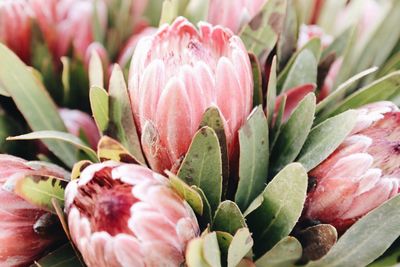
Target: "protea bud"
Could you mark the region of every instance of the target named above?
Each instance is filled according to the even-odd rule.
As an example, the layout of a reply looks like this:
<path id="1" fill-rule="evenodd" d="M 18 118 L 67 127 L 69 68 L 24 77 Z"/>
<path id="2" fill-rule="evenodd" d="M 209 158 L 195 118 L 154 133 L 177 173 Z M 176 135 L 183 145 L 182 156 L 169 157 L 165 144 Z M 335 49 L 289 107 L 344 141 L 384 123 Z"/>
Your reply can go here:
<path id="1" fill-rule="evenodd" d="M 80 251 L 88 267 L 128 266 L 180 266 L 184 261 L 184 253 L 187 242 L 197 236 L 199 230 L 196 218 L 188 204 L 175 193 L 167 184 L 168 180 L 164 177 L 146 168 L 131 164 L 123 164 L 109 161 L 104 163 L 94 164 L 84 169 L 79 180 L 72 181 L 67 187 L 65 197 L 70 232 L 73 240 Z"/>
<path id="2" fill-rule="evenodd" d="M 198 129 L 204 111 L 211 106 L 218 107 L 222 115 L 230 156 L 237 142 L 237 131 L 244 122 L 252 107 L 252 92 L 253 88 L 252 73 L 247 52 L 241 40 L 230 31 L 219 26 L 214 27 L 205 23 L 199 23 L 199 31 L 184 18 L 180 17 L 171 25 L 165 25 L 158 30 L 156 34 L 141 39 L 138 44 L 133 57 L 130 70 L 129 86 L 135 120 L 140 132 L 144 152 L 152 168 L 159 172 L 170 168 L 178 163 L 189 147 L 192 137 Z"/>
<path id="3" fill-rule="evenodd" d="M 0 42 L 2 42 L 6 45 L 18 55 L 25 63 L 29 64 L 30 60 L 31 50 L 31 21 L 32 13 L 29 7 L 27 6 L 26 1 L 20 0 L 5 0 L 0 2 Z"/>
<path id="4" fill-rule="evenodd" d="M 34 166 L 22 159 L 7 155 L 0 155 L 0 266 L 14 267 L 19 266 L 28 266 L 36 259 L 42 255 L 59 237 L 50 235 L 45 235 L 42 231 L 37 231 L 36 226 L 44 218 L 50 214 L 34 206 L 15 194 L 4 189 L 3 187 L 6 182 L 24 177 L 28 175 L 50 175 L 59 177 L 64 175 L 63 171 L 56 168 L 46 167 L 38 165 Z"/>
<path id="5" fill-rule="evenodd" d="M 221 25 L 230 28 L 233 32 L 238 33 L 241 27 L 255 17 L 259 11 L 260 12 L 263 5 L 267 0 L 214 0 L 210 2 L 208 17 L 208 21 L 214 25 Z"/>
<path id="6" fill-rule="evenodd" d="M 78 137 L 81 137 L 82 132 L 92 148 L 96 148 L 98 142 L 100 138 L 99 132 L 95 123 L 91 117 L 87 114 L 83 112 L 78 110 L 74 110 L 63 108 L 59 109 L 59 113 L 64 123 L 67 128 L 68 132 Z"/>
<path id="7" fill-rule="evenodd" d="M 352 132 L 336 150 L 324 161 L 309 173 L 310 181 L 312 188 L 308 195 L 305 214 L 306 218 L 334 225 L 340 232 L 344 231 L 358 219 L 387 200 L 399 193 L 400 175 L 400 112 L 395 105 L 389 102 L 378 102 L 358 109 L 358 121 Z"/>
<path id="8" fill-rule="evenodd" d="M 322 48 L 326 48 L 327 47 L 331 44 L 333 40 L 333 36 L 326 34 L 322 28 L 320 26 L 316 25 L 306 25 L 304 24 L 300 26 L 298 41 L 297 46 L 299 50 L 302 46 L 303 46 L 310 40 L 313 38 L 318 38 L 321 40 Z"/>

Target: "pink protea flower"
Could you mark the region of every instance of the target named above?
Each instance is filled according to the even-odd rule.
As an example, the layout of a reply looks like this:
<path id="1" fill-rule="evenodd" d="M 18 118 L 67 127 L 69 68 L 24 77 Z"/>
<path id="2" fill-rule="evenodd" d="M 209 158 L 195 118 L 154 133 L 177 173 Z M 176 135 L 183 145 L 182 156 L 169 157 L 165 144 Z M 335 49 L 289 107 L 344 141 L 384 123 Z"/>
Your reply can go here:
<path id="1" fill-rule="evenodd" d="M 322 28 L 320 26 L 316 25 L 308 25 L 302 24 L 300 27 L 298 39 L 297 48 L 299 49 L 302 47 L 309 41 L 313 38 L 320 38 L 322 46 L 323 49 L 328 47 L 332 42 L 333 40 L 333 36 L 326 34 Z"/>
<path id="2" fill-rule="evenodd" d="M 82 132 L 84 134 L 91 147 L 95 149 L 100 138 L 99 132 L 95 123 L 91 116 L 83 112 L 78 110 L 74 110 L 63 108 L 59 109 L 59 113 L 68 131 L 75 136 L 80 137 Z"/>
<path id="3" fill-rule="evenodd" d="M 237 142 L 237 131 L 244 122 L 252 107 L 252 94 L 253 86 L 251 66 L 246 50 L 241 40 L 229 31 L 219 26 L 214 27 L 205 23 L 199 23 L 199 31 L 184 18 L 180 17 L 171 25 L 165 25 L 159 29 L 157 33 L 151 36 L 142 38 L 137 45 L 132 61 L 130 71 L 129 87 L 135 119 L 138 126 L 145 155 L 152 168 L 159 172 L 177 165 L 186 152 L 193 136 L 198 129 L 204 111 L 211 106 L 218 107 L 223 117 L 229 152 L 231 156 Z"/>
<path id="4" fill-rule="evenodd" d="M 5 183 L 17 179 L 30 175 L 50 175 L 60 177 L 64 177 L 64 171 L 55 167 L 54 168 L 37 165 L 31 165 L 25 160 L 9 155 L 0 155 L 0 266 L 14 267 L 21 266 L 28 266 L 36 260 L 57 240 L 57 236 L 45 236 L 35 231 L 34 226 L 37 221 L 48 213 L 32 205 L 22 198 L 8 191 L 3 188 Z"/>
<path id="5" fill-rule="evenodd" d="M 379 102 L 358 108 L 358 122 L 352 132 L 336 150 L 324 161 L 309 173 L 309 177 L 315 181 L 315 185 L 308 195 L 305 213 L 306 218 L 332 224 L 341 232 L 345 230 L 358 219 L 390 198 L 398 194 L 400 181 L 400 112 L 395 105 L 389 102 Z"/>
<path id="6" fill-rule="evenodd" d="M 25 0 L 4 0 L 0 2 L 0 42 L 2 42 L 6 45 L 18 55 L 25 63 L 29 64 L 30 60 L 31 50 L 31 25 L 32 13 L 30 9 Z"/>
<path id="7" fill-rule="evenodd" d="M 107 22 L 107 8 L 103 0 L 96 1 L 88 0 L 29 0 L 45 40 L 49 48 L 53 55 L 55 61 L 58 62 L 59 58 L 66 55 L 72 44 L 74 52 L 83 60 L 88 46 L 94 41 L 93 24 L 94 19 L 93 17 L 96 9 L 99 18 L 100 26 L 105 29 Z"/>
<path id="8" fill-rule="evenodd" d="M 138 165 L 116 163 L 110 161 L 92 165 L 84 169 L 79 180 L 72 181 L 66 188 L 66 208 L 71 236 L 74 242 L 80 251 L 88 267 L 131 266 L 139 267 L 144 266 L 150 267 L 161 266 L 180 266 L 184 261 L 184 253 L 187 243 L 198 235 L 199 230 L 197 222 L 193 212 L 186 202 L 182 199 L 169 187 L 167 178 Z"/>
<path id="9" fill-rule="evenodd" d="M 241 28 L 244 24 L 248 22 L 256 16 L 261 10 L 263 6 L 268 0 L 211 0 L 209 6 L 208 20 L 211 24 L 216 25 L 221 25 L 230 28 L 233 32 L 238 33 Z"/>

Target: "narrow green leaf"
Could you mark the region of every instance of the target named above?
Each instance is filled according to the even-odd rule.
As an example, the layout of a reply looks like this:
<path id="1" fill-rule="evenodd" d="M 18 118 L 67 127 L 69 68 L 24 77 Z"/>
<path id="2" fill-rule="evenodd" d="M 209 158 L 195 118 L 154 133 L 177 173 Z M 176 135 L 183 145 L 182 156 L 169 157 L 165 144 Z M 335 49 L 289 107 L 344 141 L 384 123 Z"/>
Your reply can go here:
<path id="1" fill-rule="evenodd" d="M 140 141 L 135 124 L 132 110 L 128 91 L 122 71 L 118 65 L 114 65 L 110 80 L 109 89 L 109 121 L 107 133 L 111 137 L 119 141 L 140 163 L 145 164 L 145 160 L 141 148 Z"/>
<path id="2" fill-rule="evenodd" d="M 287 0 L 268 0 L 265 4 L 259 14 L 242 29 L 240 36 L 246 46 L 247 50 L 259 57 L 266 56 L 271 52 L 274 47 L 283 28 L 285 14 L 286 12 Z"/>
<path id="3" fill-rule="evenodd" d="M 302 247 L 299 241 L 295 237 L 288 236 L 279 241 L 275 246 L 256 261 L 256 266 L 259 267 L 294 267 L 296 262 L 301 258 L 302 254 Z"/>
<path id="4" fill-rule="evenodd" d="M 324 114 L 329 112 L 330 111 L 326 112 L 326 109 L 328 109 L 333 105 L 334 105 L 340 101 L 346 95 L 348 90 L 353 86 L 354 86 L 356 82 L 370 74 L 375 72 L 378 68 L 377 67 L 373 67 L 373 68 L 368 69 L 357 74 L 349 79 L 345 82 L 338 86 L 338 88 L 317 104 L 316 111 L 317 115 L 319 113 Z M 323 116 L 318 116 L 321 117 Z"/>
<path id="5" fill-rule="evenodd" d="M 262 192 L 267 182 L 268 172 L 269 148 L 268 123 L 261 106 L 259 106 L 253 110 L 249 117 L 249 118 L 239 131 L 240 154 L 239 161 L 239 182 L 237 191 L 235 197 L 235 201 L 243 212 L 250 204 L 252 200 Z"/>
<path id="6" fill-rule="evenodd" d="M 13 100 L 33 131 L 49 130 L 62 131 L 67 131 L 56 106 L 41 83 L 35 79 L 34 75 L 30 72 L 24 63 L 10 50 L 2 44 L 0 44 L 0 81 L 1 87 L 7 91 Z M 70 167 L 77 161 L 77 150 L 68 144 L 47 140 L 43 143 L 45 143 L 52 152 L 67 165 Z"/>
<path id="7" fill-rule="evenodd" d="M 400 211 L 398 207 L 400 206 L 400 196 L 396 196 L 370 212 L 362 218 L 351 227 L 345 233 L 331 249 L 326 256 L 319 260 L 308 264 L 307 267 L 339 267 L 343 266 L 350 267 L 366 266 L 385 252 L 388 247 L 400 236 Z"/>
<path id="8" fill-rule="evenodd" d="M 201 229 L 209 227 L 209 225 L 212 220 L 212 212 L 211 207 L 203 191 L 204 190 L 202 190 L 196 186 L 191 186 L 190 188 L 194 190 L 200 195 L 203 205 L 203 212 L 201 217 L 198 217 L 198 221 L 200 225 Z"/>
<path id="9" fill-rule="evenodd" d="M 177 176 L 170 172 L 167 172 L 171 186 L 174 190 L 176 192 L 184 199 L 185 199 L 194 211 L 199 215 L 203 215 L 203 202 L 201 197 L 199 193 L 195 190 L 189 186 L 180 179 Z"/>
<path id="10" fill-rule="evenodd" d="M 262 80 L 261 68 L 260 63 L 258 59 L 254 54 L 250 53 L 249 52 L 249 56 L 251 64 L 253 77 L 253 107 L 264 104 L 263 103 Z"/>
<path id="11" fill-rule="evenodd" d="M 260 257 L 282 239 L 290 233 L 300 217 L 306 197 L 308 178 L 306 170 L 298 163 L 292 163 L 283 169 L 267 186 L 262 194 L 263 200 L 261 205 L 247 216 L 247 222 L 252 233 L 255 245 L 254 250 L 256 258 Z"/>
<path id="12" fill-rule="evenodd" d="M 70 61 L 68 57 L 61 57 L 61 61 L 63 66 L 62 71 L 61 77 L 63 89 L 63 98 L 64 104 L 67 103 L 68 103 L 68 99 L 70 94 L 71 89 L 70 84 L 71 75 L 70 72 Z"/>
<path id="13" fill-rule="evenodd" d="M 193 23 L 197 23 L 201 21 L 207 21 L 208 17 L 209 4 L 210 0 L 190 0 L 185 10 L 184 15 L 187 18 Z"/>
<path id="14" fill-rule="evenodd" d="M 363 105 L 368 104 L 374 102 L 385 100 L 390 100 L 395 97 L 400 95 L 400 71 L 396 71 L 372 83 L 357 91 L 348 97 L 341 103 L 335 108 L 331 115 L 335 115 L 347 110 L 357 108 Z"/>
<path id="15" fill-rule="evenodd" d="M 101 133 L 105 132 L 108 126 L 109 122 L 109 96 L 107 92 L 102 88 L 95 86 L 90 88 L 90 103 L 93 115 L 98 128 Z"/>
<path id="16" fill-rule="evenodd" d="M 352 130 L 356 124 L 357 114 L 355 110 L 349 110 L 323 122 L 312 129 L 305 143 L 296 160 L 297 161 L 303 164 L 307 171 L 311 170 L 329 156 L 342 142 Z"/>
<path id="17" fill-rule="evenodd" d="M 212 229 L 216 231 L 221 231 L 230 233 L 231 235 L 235 235 L 236 231 L 241 228 L 246 227 L 246 223 L 244 217 L 241 212 L 238 206 L 233 201 L 226 200 L 220 204 L 215 214 L 212 226 Z"/>
<path id="18" fill-rule="evenodd" d="M 232 240 L 229 247 L 228 251 L 227 266 L 230 267 L 236 267 L 243 258 L 248 254 L 251 249 L 253 245 L 253 240 L 250 233 L 248 228 L 242 228 L 237 231 Z"/>
<path id="19" fill-rule="evenodd" d="M 34 132 L 22 135 L 7 138 L 7 140 L 34 140 L 39 139 L 43 140 L 48 139 L 54 139 L 54 140 L 66 142 L 73 145 L 78 148 L 85 152 L 89 159 L 95 162 L 97 161 L 97 156 L 96 152 L 92 150 L 89 146 L 82 142 L 82 140 L 75 136 L 69 133 L 64 132 L 52 131 L 36 131 L 38 132 Z"/>
<path id="20" fill-rule="evenodd" d="M 221 151 L 216 133 L 211 128 L 206 126 L 200 129 L 195 135 L 190 146 L 187 154 L 184 159 L 178 172 L 178 176 L 189 185 L 194 185 L 203 190 L 211 206 L 213 212 L 216 210 L 221 200 L 222 190 L 222 170 Z"/>
<path id="21" fill-rule="evenodd" d="M 31 267 L 72 267 L 70 266 L 79 267 L 85 267 L 85 266 L 79 259 L 79 258 L 71 245 L 68 243 L 69 244 L 64 244 L 64 245 L 35 262 Z"/>
<path id="22" fill-rule="evenodd" d="M 288 120 L 282 127 L 276 142 L 271 153 L 271 166 L 270 173 L 275 174 L 285 166 L 293 161 L 298 155 L 304 145 L 313 123 L 316 104 L 316 99 L 314 93 L 309 93 L 299 104 Z"/>
<path id="23" fill-rule="evenodd" d="M 31 175 L 23 177 L 13 180 L 9 180 L 3 187 L 24 199 L 28 202 L 40 208 L 48 211 L 53 213 L 57 213 L 56 212 L 52 203 L 52 199 L 55 198 L 63 205 L 64 201 L 64 192 L 67 182 L 57 177 L 49 176 Z"/>
<path id="24" fill-rule="evenodd" d="M 275 104 L 277 92 L 277 60 L 275 55 L 272 61 L 269 77 L 267 89 L 266 106 L 266 112 L 268 120 L 269 125 L 272 126 L 272 123 L 274 115 Z"/>
<path id="25" fill-rule="evenodd" d="M 188 3 L 188 0 L 164 0 L 162 6 L 161 17 L 159 21 L 159 26 L 160 26 L 165 23 L 171 24 L 179 15 L 183 15 L 183 13 Z"/>
<path id="26" fill-rule="evenodd" d="M 92 87 L 96 86 L 97 87 L 104 88 L 104 78 L 102 61 L 101 61 L 100 57 L 97 52 L 93 50 L 90 57 L 89 66 L 89 86 Z"/>

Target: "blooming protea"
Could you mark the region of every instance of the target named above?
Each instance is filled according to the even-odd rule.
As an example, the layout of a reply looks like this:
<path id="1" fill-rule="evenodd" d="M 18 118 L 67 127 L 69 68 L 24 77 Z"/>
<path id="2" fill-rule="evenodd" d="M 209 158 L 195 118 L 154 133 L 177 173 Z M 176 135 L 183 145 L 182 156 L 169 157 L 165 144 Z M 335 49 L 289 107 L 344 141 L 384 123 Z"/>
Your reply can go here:
<path id="1" fill-rule="evenodd" d="M 45 235 L 35 230 L 35 226 L 37 222 L 50 214 L 45 211 L 34 206 L 22 198 L 8 191 L 3 188 L 5 183 L 30 175 L 48 175 L 60 177 L 64 177 L 64 172 L 60 169 L 47 166 L 34 166 L 22 159 L 7 155 L 0 155 L 0 266 L 14 267 L 19 266 L 28 266 L 39 257 L 57 240 L 57 236 Z"/>
<path id="2" fill-rule="evenodd" d="M 379 102 L 358 108 L 358 121 L 352 132 L 344 141 L 325 161 L 309 172 L 309 176 L 314 185 L 308 195 L 305 213 L 306 218 L 334 225 L 340 231 L 344 231 L 358 219 L 387 200 L 399 193 L 400 177 L 400 112 L 395 105 L 389 102 Z"/>
<path id="3" fill-rule="evenodd" d="M 79 180 L 72 181 L 66 188 L 66 210 L 68 214 L 69 229 L 74 242 L 82 254 L 84 260 L 89 267 L 130 266 L 138 267 L 143 266 L 151 267 L 160 266 L 180 266 L 184 261 L 184 253 L 187 242 L 197 236 L 199 230 L 196 218 L 187 203 L 168 186 L 166 178 L 146 168 L 131 164 L 123 164 L 110 161 L 92 165 L 83 170 Z"/>
<path id="4" fill-rule="evenodd" d="M 214 25 L 221 25 L 230 28 L 233 32 L 237 33 L 241 28 L 244 24 L 248 22 L 256 16 L 258 12 L 260 12 L 263 5 L 268 0 L 211 0 L 210 3 L 208 15 L 208 21 Z"/>
<path id="5" fill-rule="evenodd" d="M 25 63 L 29 63 L 31 54 L 31 25 L 32 13 L 29 7 L 27 6 L 26 1 L 20 0 L 4 0 L 0 2 L 0 42 L 2 42 L 6 45 L 18 55 Z"/>
<path id="6" fill-rule="evenodd" d="M 246 50 L 241 40 L 230 31 L 220 26 L 213 27 L 205 23 L 199 23 L 199 31 L 184 18 L 180 17 L 171 25 L 164 25 L 155 34 L 141 39 L 138 44 L 133 57 L 130 70 L 129 88 L 135 120 L 140 132 L 143 149 L 148 161 L 153 169 L 160 172 L 177 164 L 188 148 L 192 138 L 198 128 L 204 111 L 211 106 L 217 107 L 222 114 L 229 151 L 231 155 L 237 142 L 237 131 L 244 122 L 252 107 L 252 94 L 253 86 L 251 66 Z"/>
<path id="7" fill-rule="evenodd" d="M 80 137 L 82 132 L 84 134 L 88 142 L 92 148 L 96 148 L 98 142 L 100 138 L 99 132 L 95 123 L 91 117 L 87 114 L 83 112 L 78 110 L 74 110 L 63 108 L 59 109 L 59 113 L 68 131 L 75 136 Z"/>

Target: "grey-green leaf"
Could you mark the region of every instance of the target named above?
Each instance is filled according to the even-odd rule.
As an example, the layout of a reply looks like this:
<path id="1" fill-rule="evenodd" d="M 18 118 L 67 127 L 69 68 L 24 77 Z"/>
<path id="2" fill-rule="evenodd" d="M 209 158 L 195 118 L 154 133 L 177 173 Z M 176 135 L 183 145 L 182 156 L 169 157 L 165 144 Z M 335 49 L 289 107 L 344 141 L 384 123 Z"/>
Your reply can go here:
<path id="1" fill-rule="evenodd" d="M 220 204 L 215 214 L 212 226 L 212 230 L 219 231 L 227 232 L 235 236 L 236 231 L 241 228 L 246 227 L 246 223 L 244 217 L 239 208 L 235 203 L 229 200 L 226 200 Z"/>
<path id="2" fill-rule="evenodd" d="M 279 241 L 275 246 L 256 261 L 256 266 L 259 267 L 294 267 L 296 262 L 301 258 L 302 254 L 302 247 L 299 241 L 295 237 L 288 236 Z"/>
<path id="3" fill-rule="evenodd" d="M 307 267 L 339 267 L 343 266 L 350 267 L 366 266 L 385 252 L 389 247 L 400 235 L 400 212 L 399 208 L 400 204 L 400 196 L 396 196 L 370 212 L 362 218 L 351 227 L 345 233 L 331 249 L 326 256 L 319 260 L 308 264 Z"/>
<path id="4" fill-rule="evenodd" d="M 255 243 L 254 250 L 256 258 L 260 257 L 282 239 L 290 233 L 300 217 L 303 207 L 305 201 L 308 181 L 308 177 L 305 169 L 298 163 L 292 163 L 279 172 L 271 182 L 267 186 L 262 194 L 263 200 L 261 205 L 247 216 L 247 222 L 250 229 L 253 234 L 253 238 Z"/>
<path id="5" fill-rule="evenodd" d="M 137 160 L 143 164 L 145 164 L 145 160 L 141 148 L 139 136 L 138 136 L 134 120 L 128 92 L 122 71 L 118 65 L 114 65 L 113 71 L 111 75 L 109 87 L 109 119 L 110 119 L 107 131 L 109 135 L 119 141 L 135 158 Z"/>
<path id="6" fill-rule="evenodd" d="M 299 155 L 296 160 L 297 161 L 303 164 L 307 171 L 311 170 L 325 159 L 339 146 L 352 130 L 356 124 L 357 116 L 357 112 L 353 110 L 349 110 L 323 122 L 312 129 Z"/>
<path id="7" fill-rule="evenodd" d="M 212 128 L 206 126 L 200 129 L 195 135 L 190 146 L 187 154 L 184 159 L 178 172 L 178 177 L 190 185 L 194 185 L 203 190 L 211 206 L 213 212 L 216 210 L 221 200 L 222 188 L 222 166 L 220 145 L 219 144 L 217 135 Z"/>
<path id="8" fill-rule="evenodd" d="M 271 163 L 271 168 L 270 173 L 275 174 L 285 166 L 293 161 L 298 155 L 304 145 L 313 123 L 316 104 L 316 99 L 314 93 L 309 93 L 298 105 L 288 120 L 282 127 L 277 140 L 272 150 Z"/>
<path id="9" fill-rule="evenodd" d="M 227 265 L 229 267 L 233 267 L 237 266 L 242 259 L 248 254 L 251 249 L 253 245 L 253 240 L 250 233 L 248 228 L 242 228 L 237 231 L 232 240 L 228 250 Z"/>
<path id="10" fill-rule="evenodd" d="M 94 86 L 90 88 L 90 103 L 93 115 L 98 128 L 101 133 L 105 132 L 108 126 L 109 120 L 109 96 L 107 92 L 103 88 Z"/>
<path id="11" fill-rule="evenodd" d="M 250 204 L 252 200 L 262 192 L 265 187 L 267 181 L 268 171 L 269 150 L 268 123 L 261 106 L 258 106 L 251 114 L 246 122 L 239 131 L 240 154 L 239 161 L 239 182 L 237 191 L 235 197 L 235 201 L 243 212 Z"/>

